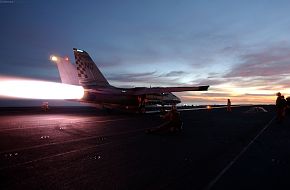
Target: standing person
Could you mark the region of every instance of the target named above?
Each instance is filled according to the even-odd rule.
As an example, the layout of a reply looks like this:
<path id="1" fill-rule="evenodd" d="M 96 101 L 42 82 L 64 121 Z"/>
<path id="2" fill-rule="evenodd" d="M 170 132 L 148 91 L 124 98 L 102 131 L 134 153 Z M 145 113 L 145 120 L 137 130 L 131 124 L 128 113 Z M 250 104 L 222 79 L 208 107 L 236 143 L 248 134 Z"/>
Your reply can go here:
<path id="1" fill-rule="evenodd" d="M 231 112 L 232 111 L 231 106 L 231 100 L 229 98 L 227 101 L 227 112 Z"/>
<path id="2" fill-rule="evenodd" d="M 275 95 L 277 95 L 276 104 L 277 116 L 277 120 L 278 122 L 282 122 L 283 118 L 283 108 L 284 110 L 283 106 L 284 108 L 283 104 L 282 97 L 280 92 L 279 92 Z"/>
<path id="3" fill-rule="evenodd" d="M 286 118 L 285 117 L 285 113 L 287 105 L 287 101 L 286 101 L 284 96 L 282 94 L 281 98 L 281 102 L 282 106 L 281 104 L 282 108 L 282 119 Z"/>
<path id="4" fill-rule="evenodd" d="M 289 115 L 290 111 L 290 97 L 289 95 L 286 99 L 287 104 L 286 109 L 286 114 Z"/>

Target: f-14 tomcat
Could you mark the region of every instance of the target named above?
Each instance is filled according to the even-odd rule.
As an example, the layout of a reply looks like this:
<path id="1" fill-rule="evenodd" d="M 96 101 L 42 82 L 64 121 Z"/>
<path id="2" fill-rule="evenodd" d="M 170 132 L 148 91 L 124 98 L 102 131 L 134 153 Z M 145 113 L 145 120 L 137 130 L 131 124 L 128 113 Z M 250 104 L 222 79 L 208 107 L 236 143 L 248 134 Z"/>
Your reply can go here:
<path id="1" fill-rule="evenodd" d="M 122 109 L 138 112 L 144 112 L 146 104 L 174 105 L 181 102 L 179 98 L 170 92 L 193 91 L 206 91 L 209 86 L 183 87 L 155 87 L 149 88 L 145 87 L 125 88 L 120 88 L 110 85 L 109 83 L 91 58 L 88 53 L 83 50 L 73 48 L 75 59 L 75 65 L 70 63 L 68 59 L 54 56 L 51 56 L 51 60 L 55 62 L 58 68 L 62 83 L 74 85 L 81 85 L 84 89 L 84 95 L 81 99 L 76 101 L 91 104 L 96 107 L 110 109 Z"/>

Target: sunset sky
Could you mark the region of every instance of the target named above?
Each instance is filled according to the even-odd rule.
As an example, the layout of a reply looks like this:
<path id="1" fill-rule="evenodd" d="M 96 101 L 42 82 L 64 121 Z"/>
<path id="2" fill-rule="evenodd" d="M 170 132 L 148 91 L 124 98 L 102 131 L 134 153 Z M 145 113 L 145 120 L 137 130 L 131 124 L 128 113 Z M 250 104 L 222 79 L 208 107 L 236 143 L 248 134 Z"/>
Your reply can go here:
<path id="1" fill-rule="evenodd" d="M 275 99 L 275 93 L 279 91 L 286 96 L 290 96 L 290 1 L 274 0 L 246 0 L 242 1 L 224 0 L 130 0 L 64 1 L 46 1 L 20 0 L 0 1 L 0 75 L 7 76 L 13 76 L 50 81 L 60 81 L 57 69 L 53 63 L 49 61 L 49 55 L 54 54 L 70 57 L 74 62 L 72 48 L 74 47 L 86 50 L 90 55 L 111 84 L 119 87 L 156 86 L 175 86 L 210 85 L 209 92 L 192 92 L 176 93 L 185 103 L 198 104 L 225 104 L 228 97 L 232 99 L 233 104 L 248 103 L 254 104 L 261 103 L 273 103 Z M 1 100 L 0 105 L 15 105 L 15 101 L 7 100 Z M 33 105 L 33 101 L 26 101 L 26 105 Z"/>

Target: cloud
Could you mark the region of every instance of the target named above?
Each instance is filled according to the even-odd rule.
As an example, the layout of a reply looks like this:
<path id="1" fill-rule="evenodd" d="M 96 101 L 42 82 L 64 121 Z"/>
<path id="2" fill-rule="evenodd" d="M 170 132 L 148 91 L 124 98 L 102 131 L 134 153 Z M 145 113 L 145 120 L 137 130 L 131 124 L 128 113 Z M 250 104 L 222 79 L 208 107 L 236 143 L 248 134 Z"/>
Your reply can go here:
<path id="1" fill-rule="evenodd" d="M 227 82 L 228 80 L 221 78 L 211 78 L 209 77 L 206 79 L 195 80 L 191 81 L 191 82 L 198 85 L 208 85 L 212 86 L 215 85 L 219 85 Z"/>
<path id="2" fill-rule="evenodd" d="M 270 87 L 277 86 L 281 86 L 282 84 L 283 76 L 263 76 L 265 77 L 259 76 L 253 76 L 255 77 L 250 76 L 248 77 L 237 77 L 229 78 L 228 80 L 232 85 L 242 87 L 260 87 L 264 88 L 266 86 Z"/>
<path id="3" fill-rule="evenodd" d="M 108 76 L 108 80 L 112 80 L 120 82 L 144 82 L 150 80 L 148 79 L 156 78 L 156 71 L 152 72 L 136 73 L 120 74 L 115 74 Z"/>
<path id="4" fill-rule="evenodd" d="M 208 93 L 203 93 L 202 96 L 205 97 L 228 97 L 232 95 L 229 93 L 214 93 L 206 92 Z"/>
<path id="5" fill-rule="evenodd" d="M 269 86 L 258 88 L 257 89 L 257 90 L 272 91 L 282 91 L 288 88 L 290 88 L 290 84 L 286 85 L 280 85 L 278 84 L 274 86 Z"/>
<path id="6" fill-rule="evenodd" d="M 223 93 L 225 94 L 213 93 L 211 94 L 208 95 L 210 96 L 206 96 L 206 94 L 186 95 L 181 96 L 182 101 L 185 102 L 194 102 L 198 104 L 213 104 L 211 103 L 218 104 L 226 104 L 228 98 L 230 98 L 232 102 L 233 106 L 235 104 L 253 104 L 251 103 L 260 104 L 265 104 L 274 103 L 276 98 L 274 94 L 273 95 L 263 94 L 257 95 L 259 94 L 254 95 L 250 94 L 233 96 L 229 94 Z M 229 95 L 231 96 L 226 96 Z"/>
<path id="7" fill-rule="evenodd" d="M 183 77 L 181 76 L 187 74 L 187 72 L 181 71 L 180 71 L 173 71 L 160 75 L 160 77 Z"/>
<path id="8" fill-rule="evenodd" d="M 186 84 L 179 81 L 183 77 L 178 75 L 183 74 L 187 73 L 186 72 L 180 71 L 172 71 L 168 73 L 163 74 L 159 74 L 155 71 L 151 72 L 135 73 L 115 74 L 111 74 L 106 78 L 114 83 L 118 83 L 114 85 L 121 86 L 130 86 L 128 87 L 137 86 L 148 86 L 149 84 L 152 86 L 158 86 L 162 87 L 162 86 L 166 87 L 173 86 L 193 86 L 186 83 Z"/>
<path id="9" fill-rule="evenodd" d="M 246 93 L 245 96 L 249 96 L 253 97 L 257 96 L 258 97 L 270 96 L 271 97 L 275 96 L 275 94 L 258 94 Z"/>
<path id="10" fill-rule="evenodd" d="M 241 63 L 233 67 L 230 72 L 225 75 L 224 78 L 239 77 L 244 77 L 267 76 L 276 76 L 285 74 L 289 74 L 290 66 L 290 44 L 283 42 L 281 42 L 270 47 L 254 53 L 247 53 L 240 55 L 239 59 Z"/>
<path id="11" fill-rule="evenodd" d="M 123 64 L 124 60 L 121 59 L 121 58 L 114 56 L 113 56 L 109 59 L 100 59 L 102 58 L 93 59 L 96 65 L 101 68 L 108 68 L 117 66 Z"/>

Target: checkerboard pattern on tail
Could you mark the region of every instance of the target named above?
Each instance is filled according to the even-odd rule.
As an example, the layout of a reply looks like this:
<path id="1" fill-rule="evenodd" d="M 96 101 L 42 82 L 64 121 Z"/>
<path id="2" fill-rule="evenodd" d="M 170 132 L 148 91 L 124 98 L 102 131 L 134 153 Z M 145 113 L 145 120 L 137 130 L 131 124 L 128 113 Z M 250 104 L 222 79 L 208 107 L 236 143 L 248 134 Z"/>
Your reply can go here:
<path id="1" fill-rule="evenodd" d="M 94 62 L 91 58 L 88 53 L 82 50 L 74 49 L 74 53 L 77 67 L 78 76 L 79 80 L 82 85 L 90 85 L 105 86 L 109 86 L 109 84 L 101 72 L 97 67 Z"/>

